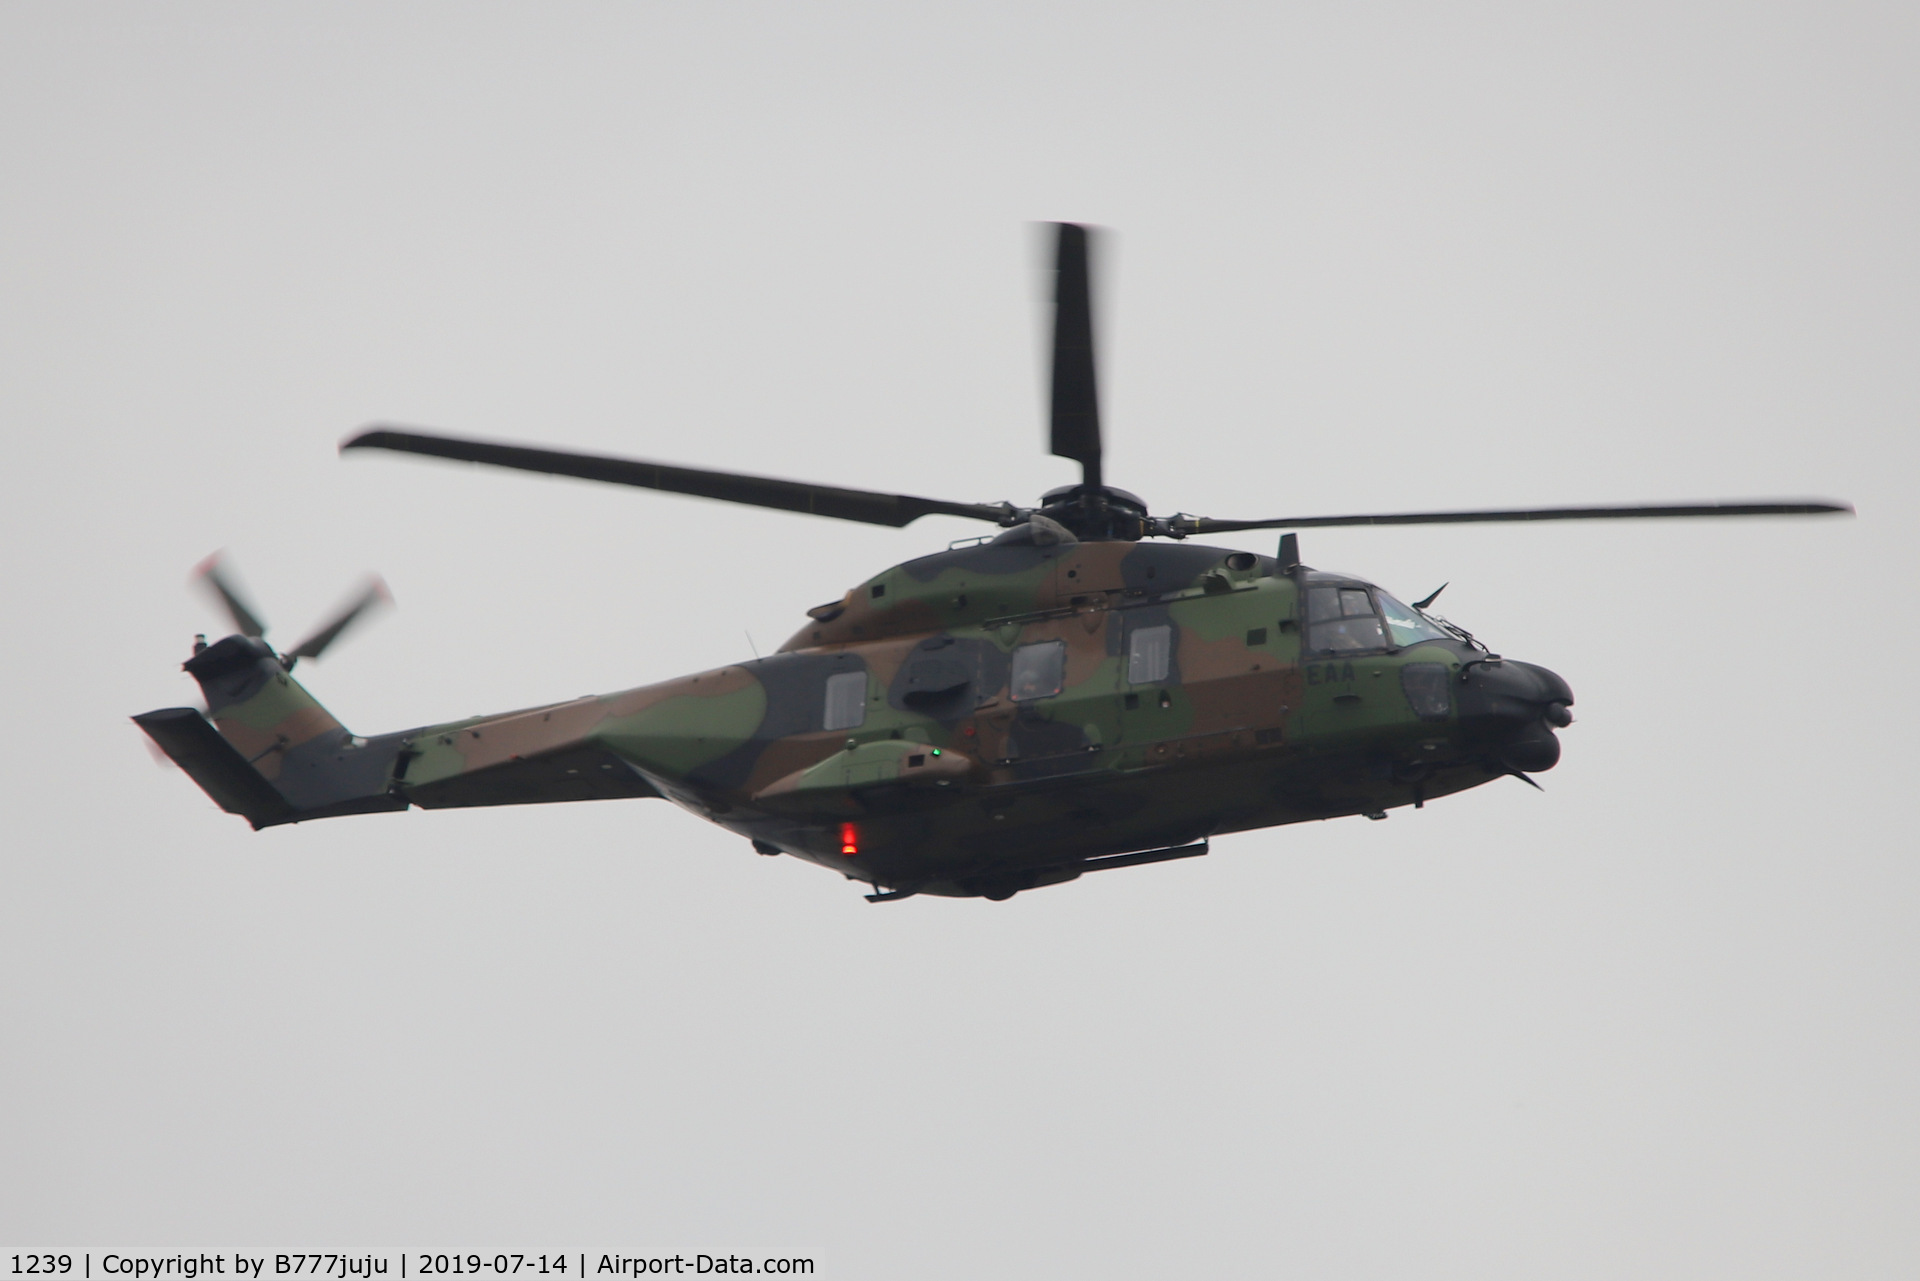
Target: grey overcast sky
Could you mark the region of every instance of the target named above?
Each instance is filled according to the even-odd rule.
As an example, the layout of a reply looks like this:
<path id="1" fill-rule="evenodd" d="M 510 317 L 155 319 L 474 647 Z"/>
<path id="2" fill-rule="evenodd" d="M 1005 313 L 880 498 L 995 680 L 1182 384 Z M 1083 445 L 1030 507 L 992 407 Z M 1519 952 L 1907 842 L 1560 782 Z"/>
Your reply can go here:
<path id="1" fill-rule="evenodd" d="M 1359 1278 L 1910 1277 L 1920 1271 L 1914 698 L 1920 9 L 1908 3 L 780 4 L 0 5 L 0 481 L 8 724 L 0 754 L 0 1241 L 226 1248 L 496 1248 L 813 1255 L 822 1278 L 1286 1276 Z M 651 802 L 374 816 L 253 834 L 145 752 L 129 714 L 193 700 L 178 662 L 219 620 L 184 579 L 222 546 L 286 642 L 377 568 L 401 607 L 303 672 L 317 696 L 362 733 L 643 684 L 777 646 L 812 603 L 976 528 L 938 517 L 900 532 L 400 458 L 335 456 L 338 439 L 370 419 L 974 501 L 1026 500 L 1075 473 L 1042 450 L 1042 237 L 1050 217 L 1101 223 L 1109 476 L 1155 505 L 1219 516 L 1812 494 L 1856 501 L 1859 519 L 1308 531 L 1305 558 L 1415 597 L 1450 579 L 1446 611 L 1503 651 L 1561 671 L 1580 700 L 1544 795 L 1504 782 L 1412 812 L 1233 836 L 1204 859 L 1095 877 L 1011 900 L 866 904 L 852 886 Z"/>

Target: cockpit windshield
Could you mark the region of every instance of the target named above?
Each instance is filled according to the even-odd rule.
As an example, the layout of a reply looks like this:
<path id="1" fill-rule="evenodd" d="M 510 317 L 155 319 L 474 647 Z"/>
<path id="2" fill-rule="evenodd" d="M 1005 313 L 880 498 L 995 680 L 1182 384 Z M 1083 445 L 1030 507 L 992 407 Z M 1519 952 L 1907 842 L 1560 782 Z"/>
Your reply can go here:
<path id="1" fill-rule="evenodd" d="M 1309 649 L 1324 653 L 1345 653 L 1407 647 L 1428 641 L 1452 639 L 1451 634 L 1425 615 L 1382 591 L 1357 585 L 1311 586 L 1306 591 Z"/>
<path id="2" fill-rule="evenodd" d="M 1444 640 L 1450 638 L 1444 630 L 1417 610 L 1402 603 L 1385 592 L 1376 590 L 1376 598 L 1385 622 L 1391 644 L 1397 647 L 1406 647 L 1430 640 Z"/>

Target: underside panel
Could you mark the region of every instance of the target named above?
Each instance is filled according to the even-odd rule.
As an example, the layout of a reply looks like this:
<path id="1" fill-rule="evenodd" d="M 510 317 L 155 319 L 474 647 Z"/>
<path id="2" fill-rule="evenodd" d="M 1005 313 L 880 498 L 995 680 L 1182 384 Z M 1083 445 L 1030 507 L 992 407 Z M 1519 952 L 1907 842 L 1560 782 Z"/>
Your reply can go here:
<path id="1" fill-rule="evenodd" d="M 488 767 L 407 790 L 408 799 L 422 808 L 448 808 L 655 797 L 662 795 L 642 774 L 607 748 L 592 744 Z"/>

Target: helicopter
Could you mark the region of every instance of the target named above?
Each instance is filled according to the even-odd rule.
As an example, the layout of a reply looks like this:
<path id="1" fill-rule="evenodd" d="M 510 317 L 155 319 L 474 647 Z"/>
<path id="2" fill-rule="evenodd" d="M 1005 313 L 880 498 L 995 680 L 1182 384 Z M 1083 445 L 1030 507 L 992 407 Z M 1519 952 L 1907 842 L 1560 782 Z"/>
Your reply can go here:
<path id="1" fill-rule="evenodd" d="M 341 451 L 384 450 L 591 480 L 896 528 L 933 513 L 985 522 L 999 531 L 897 564 L 817 608 L 775 654 L 621 692 L 366 737 L 350 732 L 291 676 L 384 596 L 373 588 L 285 655 L 215 562 L 201 570 L 239 629 L 187 659 L 208 706 L 152 711 L 132 718 L 219 806 L 261 828 L 319 818 L 391 811 L 660 797 L 747 839 L 759 855 L 792 855 L 869 886 L 874 903 L 927 895 L 995 899 L 1104 870 L 1202 856 L 1222 834 L 1410 807 L 1510 776 L 1526 781 L 1557 764 L 1575 696 L 1554 671 L 1503 656 L 1431 609 L 1439 591 L 1408 605 L 1367 580 L 1302 564 L 1297 530 L 1332 526 L 1639 518 L 1851 514 L 1850 504 L 1815 500 L 1430 512 L 1237 520 L 1151 513 L 1143 498 L 1105 483 L 1097 388 L 1089 228 L 1055 223 L 1049 452 L 1080 464 L 1081 482 L 1047 491 L 1034 506 L 956 502 L 373 426 L 343 441 Z M 1197 544 L 1197 536 L 1284 529 L 1273 556 Z"/>

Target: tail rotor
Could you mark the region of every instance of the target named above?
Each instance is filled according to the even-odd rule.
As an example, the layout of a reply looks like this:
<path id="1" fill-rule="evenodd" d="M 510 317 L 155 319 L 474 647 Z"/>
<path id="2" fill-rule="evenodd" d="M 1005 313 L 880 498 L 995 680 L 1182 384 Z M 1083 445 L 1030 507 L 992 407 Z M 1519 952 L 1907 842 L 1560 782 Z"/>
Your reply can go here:
<path id="1" fill-rule="evenodd" d="M 362 589 L 292 649 L 277 655 L 283 669 L 291 671 L 300 658 L 317 659 L 346 631 L 370 611 L 394 602 L 383 579 L 371 574 Z M 216 552 L 204 560 L 194 571 L 194 579 L 214 597 L 231 619 L 239 633 L 250 638 L 264 638 L 267 626 L 223 565 L 223 553 Z"/>
<path id="2" fill-rule="evenodd" d="M 203 560 L 194 571 L 194 580 L 215 596 L 232 620 L 237 631 L 243 635 L 256 638 L 264 636 L 266 626 L 249 606 L 229 575 L 222 569 L 223 552 L 215 552 Z"/>

